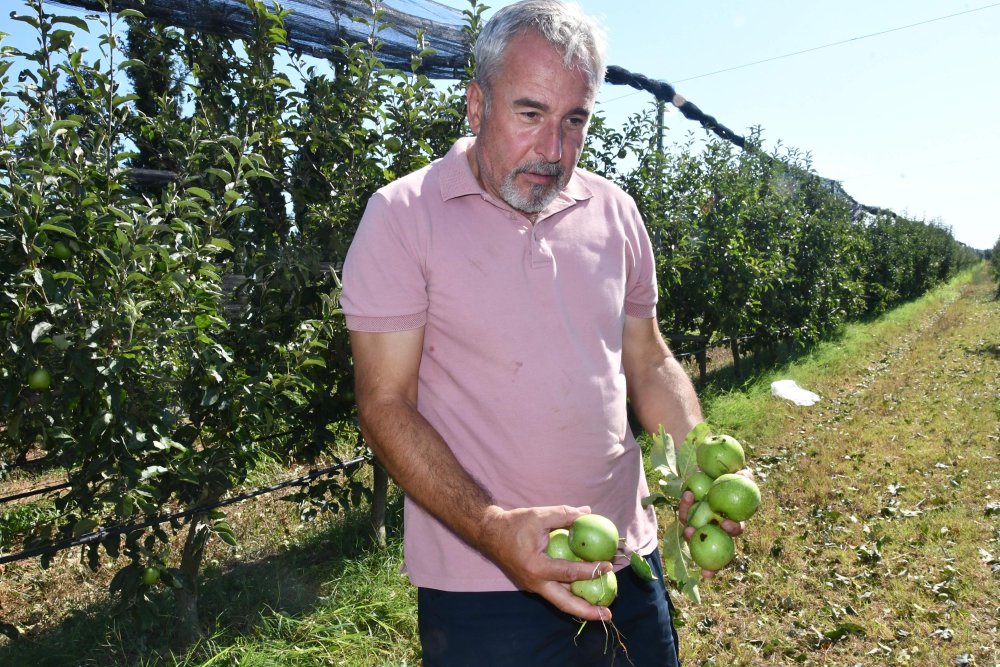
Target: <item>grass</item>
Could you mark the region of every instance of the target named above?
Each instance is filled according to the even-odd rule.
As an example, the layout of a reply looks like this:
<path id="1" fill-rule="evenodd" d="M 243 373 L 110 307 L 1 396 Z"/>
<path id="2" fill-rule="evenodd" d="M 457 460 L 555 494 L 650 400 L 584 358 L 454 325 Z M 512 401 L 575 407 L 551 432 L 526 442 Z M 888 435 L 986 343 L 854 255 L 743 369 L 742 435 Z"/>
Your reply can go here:
<path id="1" fill-rule="evenodd" d="M 237 633 L 224 629 L 172 663 L 161 658 L 139 661 L 141 665 L 173 664 L 193 667 L 215 665 L 247 667 L 289 665 L 407 664 L 418 651 L 415 641 L 416 623 L 415 596 L 398 572 L 402 552 L 398 541 L 393 541 L 386 552 L 372 551 L 356 559 L 345 561 L 333 580 L 326 576 L 310 612 L 294 614 L 268 609 L 260 614 L 254 626 Z"/>
<path id="2" fill-rule="evenodd" d="M 1000 465 L 1000 305 L 984 275 L 966 276 L 874 322 L 850 326 L 835 340 L 753 372 L 748 380 L 734 381 L 722 371 L 702 394 L 707 417 L 718 430 L 734 434 L 745 443 L 764 496 L 763 508 L 749 521 L 735 564 L 703 585 L 700 606 L 675 595 L 685 665 L 1000 665 Z M 169 641 L 170 594 L 158 591 L 143 615 L 113 617 L 98 578 L 66 556 L 43 573 L 27 565 L 0 574 L 0 601 L 26 604 L 25 613 L 0 612 L 0 622 L 15 614 L 27 628 L 18 641 L 0 640 L 0 665 L 272 666 L 343 665 L 354 667 L 419 664 L 414 591 L 398 571 L 401 559 L 399 496 L 392 503 L 389 545 L 379 549 L 367 539 L 367 516 L 363 510 L 300 527 L 293 506 L 248 503 L 233 514 L 241 535 L 241 550 L 215 548 L 208 560 L 201 602 L 207 637 L 194 648 L 172 653 Z M 770 381 L 791 377 L 823 397 L 814 407 L 797 407 L 770 396 Z"/>
<path id="3" fill-rule="evenodd" d="M 849 664 L 1000 665 L 1000 606 L 996 600 L 1000 522 L 986 508 L 1000 496 L 1000 361 L 997 354 L 1000 310 L 989 285 L 968 276 L 874 323 L 850 327 L 838 341 L 825 344 L 790 367 L 769 372 L 744 394 L 723 394 L 706 399 L 707 419 L 748 443 L 767 505 L 751 520 L 738 565 L 703 586 L 703 604 L 697 607 L 680 599 L 683 646 L 688 665 Z M 766 395 L 770 379 L 790 377 L 825 397 L 815 407 L 803 408 L 780 404 Z"/>
<path id="4" fill-rule="evenodd" d="M 9 552 L 14 550 L 16 536 L 22 535 L 38 524 L 54 519 L 58 514 L 51 501 L 29 501 L 0 508 L 0 552 Z"/>

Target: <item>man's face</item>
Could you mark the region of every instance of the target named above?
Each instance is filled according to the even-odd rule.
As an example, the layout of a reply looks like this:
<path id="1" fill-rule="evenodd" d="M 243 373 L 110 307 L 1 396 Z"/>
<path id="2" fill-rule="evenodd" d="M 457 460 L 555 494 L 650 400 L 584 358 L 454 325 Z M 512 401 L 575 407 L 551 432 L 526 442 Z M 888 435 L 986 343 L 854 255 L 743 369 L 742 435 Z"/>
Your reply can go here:
<path id="1" fill-rule="evenodd" d="M 543 211 L 565 186 L 580 158 L 597 91 L 581 70 L 564 68 L 561 54 L 536 34 L 528 33 L 515 38 L 507 45 L 502 66 L 491 84 L 491 108 L 487 115 L 484 90 L 475 82 L 470 83 L 467 99 L 467 110 L 470 127 L 477 137 L 470 161 L 479 181 L 488 192 L 528 215 Z"/>

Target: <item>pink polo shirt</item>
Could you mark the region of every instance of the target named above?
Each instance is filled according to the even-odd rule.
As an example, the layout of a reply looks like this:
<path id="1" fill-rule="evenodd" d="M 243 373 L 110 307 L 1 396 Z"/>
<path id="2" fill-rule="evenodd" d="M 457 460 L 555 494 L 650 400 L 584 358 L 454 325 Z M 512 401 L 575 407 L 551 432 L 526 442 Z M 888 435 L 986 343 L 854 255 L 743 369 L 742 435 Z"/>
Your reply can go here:
<path id="1" fill-rule="evenodd" d="M 418 385 L 418 409 L 443 437 L 465 468 L 506 508 L 553 505 L 586 505 L 614 521 L 630 546 L 645 554 L 656 546 L 654 513 L 639 504 L 648 491 L 642 470 L 641 453 L 627 423 L 625 382 L 621 356 L 625 316 L 654 317 L 657 296 L 653 254 L 646 230 L 632 199 L 611 182 L 578 168 L 563 191 L 534 224 L 481 189 L 465 155 L 475 139 L 460 139 L 444 158 L 379 190 L 371 199 L 345 261 L 341 302 L 351 331 L 386 332 L 425 327 Z M 414 502 L 405 499 L 404 568 L 414 585 L 452 591 L 515 590 L 507 575 Z"/>

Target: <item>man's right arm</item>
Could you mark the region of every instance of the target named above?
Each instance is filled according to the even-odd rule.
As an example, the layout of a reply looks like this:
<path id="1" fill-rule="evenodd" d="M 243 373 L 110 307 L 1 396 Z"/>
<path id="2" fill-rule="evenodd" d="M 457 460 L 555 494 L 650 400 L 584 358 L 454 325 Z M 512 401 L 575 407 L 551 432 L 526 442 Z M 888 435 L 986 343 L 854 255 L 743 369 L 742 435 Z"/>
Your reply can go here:
<path id="1" fill-rule="evenodd" d="M 435 430 L 417 410 L 417 379 L 423 335 L 421 328 L 398 332 L 386 333 L 351 332 L 351 337 L 361 429 L 368 444 L 395 481 L 416 501 L 429 509 L 441 507 L 450 514 L 460 508 L 474 508 L 482 510 L 492 504 L 492 498 L 467 473 Z M 463 536 L 473 537 L 479 528 L 473 512 L 454 512 L 454 516 L 440 517 L 450 525 L 454 525 Z"/>
<path id="2" fill-rule="evenodd" d="M 594 564 L 552 560 L 543 554 L 550 529 L 567 525 L 590 508 L 549 507 L 506 510 L 496 505 L 488 492 L 466 471 L 445 441 L 417 410 L 417 380 L 423 342 L 423 328 L 389 333 L 350 332 L 361 430 L 366 441 L 387 471 L 413 501 L 417 502 L 465 540 L 500 566 L 521 588 L 538 593 L 564 611 L 585 620 L 609 620 L 610 612 L 592 605 L 572 594 L 564 583 L 594 576 Z M 601 564 L 600 571 L 611 570 L 610 564 Z"/>

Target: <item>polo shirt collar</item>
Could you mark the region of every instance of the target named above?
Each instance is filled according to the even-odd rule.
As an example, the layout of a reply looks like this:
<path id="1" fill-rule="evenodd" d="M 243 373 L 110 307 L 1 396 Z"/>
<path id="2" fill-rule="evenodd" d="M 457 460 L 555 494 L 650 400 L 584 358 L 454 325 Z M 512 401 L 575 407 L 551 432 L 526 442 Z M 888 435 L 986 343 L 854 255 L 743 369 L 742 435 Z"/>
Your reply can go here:
<path id="1" fill-rule="evenodd" d="M 493 197 L 482 188 L 469 165 L 467 154 L 474 144 L 475 137 L 464 137 L 457 140 L 440 163 L 441 174 L 440 183 L 442 201 L 470 195 L 478 195 L 491 202 L 498 203 Z M 574 169 L 574 173 L 567 184 L 555 199 L 537 216 L 540 220 L 573 205 L 577 202 L 592 198 L 593 194 Z M 505 202 L 498 202 L 500 206 L 509 207 Z"/>

